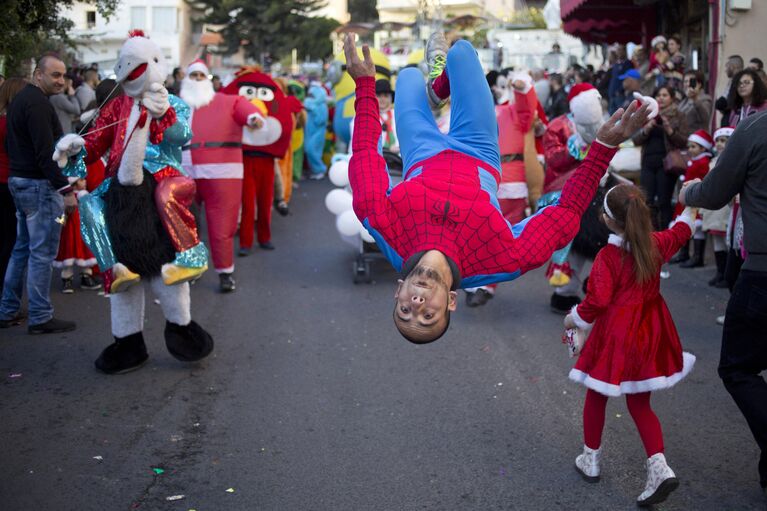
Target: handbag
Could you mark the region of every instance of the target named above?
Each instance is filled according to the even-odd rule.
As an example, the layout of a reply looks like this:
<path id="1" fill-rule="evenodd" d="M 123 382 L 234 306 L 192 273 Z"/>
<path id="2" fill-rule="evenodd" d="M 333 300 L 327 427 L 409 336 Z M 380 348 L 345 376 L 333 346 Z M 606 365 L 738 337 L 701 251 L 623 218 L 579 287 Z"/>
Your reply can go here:
<path id="1" fill-rule="evenodd" d="M 666 173 L 678 176 L 680 176 L 684 174 L 687 168 L 687 159 L 684 153 L 676 148 L 667 153 L 663 160 L 663 168 Z"/>

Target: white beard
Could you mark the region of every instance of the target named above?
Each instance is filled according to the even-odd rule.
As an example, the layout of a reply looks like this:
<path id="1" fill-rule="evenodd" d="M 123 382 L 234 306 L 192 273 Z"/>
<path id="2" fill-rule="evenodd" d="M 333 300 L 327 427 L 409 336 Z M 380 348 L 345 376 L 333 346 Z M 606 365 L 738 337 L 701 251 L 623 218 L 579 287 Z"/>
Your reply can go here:
<path id="1" fill-rule="evenodd" d="M 190 79 L 186 76 L 182 81 L 180 92 L 180 96 L 190 107 L 195 109 L 206 106 L 212 101 L 216 93 L 214 89 L 211 81 L 207 79 L 199 81 Z"/>

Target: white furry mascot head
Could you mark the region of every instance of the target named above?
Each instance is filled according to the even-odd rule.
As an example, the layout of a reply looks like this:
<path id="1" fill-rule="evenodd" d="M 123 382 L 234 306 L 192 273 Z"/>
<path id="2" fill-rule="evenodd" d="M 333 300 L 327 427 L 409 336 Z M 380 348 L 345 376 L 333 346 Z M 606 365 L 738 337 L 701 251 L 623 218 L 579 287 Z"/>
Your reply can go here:
<path id="1" fill-rule="evenodd" d="M 573 86 L 568 95 L 569 106 L 576 126 L 576 130 L 586 143 L 590 144 L 595 140 L 597 132 L 603 121 L 603 114 L 601 102 L 601 96 L 595 87 L 587 83 L 581 83 Z"/>
<path id="2" fill-rule="evenodd" d="M 136 98 L 141 97 L 143 93 L 150 90 L 150 85 L 154 83 L 163 84 L 167 75 L 165 60 L 158 45 L 147 38 L 141 30 L 135 30 L 130 32 L 128 40 L 123 44 L 115 67 L 116 79 L 121 85 L 126 95 Z"/>

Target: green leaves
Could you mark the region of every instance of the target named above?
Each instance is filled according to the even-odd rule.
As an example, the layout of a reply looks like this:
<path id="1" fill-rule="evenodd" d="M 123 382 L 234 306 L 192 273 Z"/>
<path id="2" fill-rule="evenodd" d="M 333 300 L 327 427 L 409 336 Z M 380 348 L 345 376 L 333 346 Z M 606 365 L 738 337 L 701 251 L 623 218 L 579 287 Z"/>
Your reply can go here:
<path id="1" fill-rule="evenodd" d="M 242 43 L 248 57 L 260 62 L 263 55 L 269 54 L 275 61 L 281 57 L 288 56 L 293 48 L 298 48 L 299 58 L 324 58 L 331 54 L 332 48 L 329 38 L 330 32 L 338 26 L 338 22 L 327 18 L 308 17 L 326 4 L 324 0 L 199 0 L 193 2 L 193 6 L 204 13 L 199 20 L 207 23 L 225 25 L 222 34 L 226 43 L 222 53 L 229 54 L 236 52 Z"/>
<path id="2" fill-rule="evenodd" d="M 63 10 L 73 5 L 75 0 L 3 0 L 3 14 L 0 18 L 0 58 L 4 58 L 4 75 L 9 76 L 21 74 L 23 65 L 30 60 L 40 56 L 43 51 L 49 49 L 60 49 L 73 46 L 68 34 L 74 25 L 72 21 L 61 16 Z M 99 14 L 107 18 L 114 13 L 120 0 L 91 0 L 87 3 L 94 4 Z"/>

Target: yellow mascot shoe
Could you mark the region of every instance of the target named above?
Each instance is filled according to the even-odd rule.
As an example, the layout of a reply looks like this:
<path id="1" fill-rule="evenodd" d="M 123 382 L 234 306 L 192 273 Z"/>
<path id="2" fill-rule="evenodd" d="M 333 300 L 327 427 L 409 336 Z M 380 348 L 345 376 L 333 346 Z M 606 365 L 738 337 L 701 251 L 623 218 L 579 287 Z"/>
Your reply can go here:
<path id="1" fill-rule="evenodd" d="M 207 269 L 207 264 L 201 267 L 196 268 L 179 266 L 172 263 L 167 263 L 162 266 L 162 278 L 165 285 L 173 285 L 191 281 L 200 277 Z"/>
<path id="2" fill-rule="evenodd" d="M 112 278 L 113 278 L 109 292 L 113 294 L 123 292 L 136 283 L 140 282 L 140 275 L 133 272 L 124 265 L 120 263 L 117 263 L 111 268 L 112 272 Z"/>
<path id="3" fill-rule="evenodd" d="M 556 269 L 553 273 L 549 280 L 549 284 L 554 287 L 560 287 L 568 284 L 571 280 L 569 276 L 560 270 Z"/>

